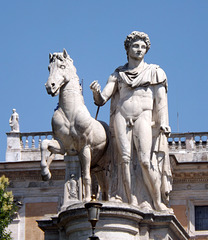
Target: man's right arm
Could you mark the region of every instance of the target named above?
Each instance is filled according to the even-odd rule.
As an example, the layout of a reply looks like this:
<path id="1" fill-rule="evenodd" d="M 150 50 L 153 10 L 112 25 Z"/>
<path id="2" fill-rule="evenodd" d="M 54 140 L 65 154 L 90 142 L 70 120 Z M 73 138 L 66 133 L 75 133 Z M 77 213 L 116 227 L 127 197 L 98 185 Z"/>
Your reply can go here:
<path id="1" fill-rule="evenodd" d="M 97 82 L 99 81 L 93 81 L 90 86 L 90 87 L 93 92 L 94 101 L 96 105 L 101 106 L 105 104 L 111 97 L 116 90 L 117 86 L 117 80 L 118 74 L 117 72 L 113 72 L 115 73 L 111 74 L 104 89 L 103 90 L 101 94 L 101 88 L 99 83 Z"/>

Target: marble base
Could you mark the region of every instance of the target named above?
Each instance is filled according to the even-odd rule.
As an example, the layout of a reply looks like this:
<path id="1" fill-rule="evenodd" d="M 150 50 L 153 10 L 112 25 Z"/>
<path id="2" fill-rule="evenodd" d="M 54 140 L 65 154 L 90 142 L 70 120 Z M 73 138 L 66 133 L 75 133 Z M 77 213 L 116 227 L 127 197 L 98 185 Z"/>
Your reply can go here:
<path id="1" fill-rule="evenodd" d="M 20 161 L 21 159 L 21 148 L 20 137 L 20 133 L 18 132 L 9 132 L 11 133 L 6 133 L 7 135 L 7 143 L 6 158 L 6 162 L 13 162 Z"/>
<path id="2" fill-rule="evenodd" d="M 122 240 L 163 240 L 185 240 L 189 239 L 189 235 L 180 224 L 174 215 L 164 214 L 156 212 L 145 212 L 136 207 L 133 207 L 124 203 L 106 202 L 102 202 L 103 204 L 100 214 L 100 219 L 97 223 L 95 233 L 101 240 L 117 239 Z M 37 221 L 39 226 L 45 233 L 45 240 L 87 240 L 91 234 L 91 225 L 88 221 L 87 216 L 87 212 L 82 202 L 68 207 L 65 211 L 60 212 L 57 216 Z"/>

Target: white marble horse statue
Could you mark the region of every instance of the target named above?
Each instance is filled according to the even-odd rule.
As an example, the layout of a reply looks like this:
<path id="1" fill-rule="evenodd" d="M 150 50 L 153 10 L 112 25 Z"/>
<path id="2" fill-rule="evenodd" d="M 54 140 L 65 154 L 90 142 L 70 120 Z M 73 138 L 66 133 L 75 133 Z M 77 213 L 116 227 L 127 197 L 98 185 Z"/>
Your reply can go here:
<path id="1" fill-rule="evenodd" d="M 92 118 L 88 110 L 85 105 L 79 82 L 79 78 L 76 73 L 76 69 L 73 64 L 73 60 L 69 56 L 64 48 L 63 53 L 54 53 L 49 55 L 50 60 L 49 69 L 50 74 L 47 83 L 45 84 L 47 92 L 52 96 L 55 96 L 59 94 L 59 105 L 52 118 L 52 122 L 53 140 L 44 139 L 41 145 L 41 173 L 43 180 L 47 180 L 51 178 L 51 174 L 49 170 L 49 166 L 54 157 L 55 154 L 69 155 L 70 156 L 78 155 L 81 165 L 83 177 L 83 182 L 85 189 L 85 200 L 88 201 L 91 199 L 91 169 L 95 169 L 95 173 L 102 192 L 103 201 L 108 199 L 108 183 L 106 177 L 106 172 L 104 171 L 106 150 L 107 150 L 109 141 L 108 133 L 109 133 L 107 124 L 98 121 Z M 49 149 L 51 153 L 48 158 L 46 153 Z"/>

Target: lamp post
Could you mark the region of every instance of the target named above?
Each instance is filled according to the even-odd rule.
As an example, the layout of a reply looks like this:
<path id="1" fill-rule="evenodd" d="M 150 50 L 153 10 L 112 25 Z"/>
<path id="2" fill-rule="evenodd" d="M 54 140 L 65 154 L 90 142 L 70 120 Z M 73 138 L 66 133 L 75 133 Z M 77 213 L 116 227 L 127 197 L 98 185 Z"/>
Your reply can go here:
<path id="1" fill-rule="evenodd" d="M 101 208 L 103 204 L 96 201 L 96 199 L 95 195 L 92 195 L 92 197 L 91 201 L 85 204 L 85 208 L 87 209 L 88 213 L 88 220 L 91 224 L 92 228 L 92 236 L 89 237 L 90 240 L 99 240 L 99 237 L 96 236 L 94 232 L 95 230 L 96 223 L 97 223 L 99 219 L 100 209 Z"/>

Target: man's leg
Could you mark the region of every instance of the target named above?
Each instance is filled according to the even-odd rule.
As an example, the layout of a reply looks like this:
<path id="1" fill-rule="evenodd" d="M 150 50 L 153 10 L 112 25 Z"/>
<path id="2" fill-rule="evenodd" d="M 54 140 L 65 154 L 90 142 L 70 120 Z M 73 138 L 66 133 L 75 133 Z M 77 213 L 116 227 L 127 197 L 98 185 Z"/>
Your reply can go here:
<path id="1" fill-rule="evenodd" d="M 161 185 L 161 177 L 158 171 L 158 167 L 152 165 L 151 160 L 152 136 L 151 119 L 152 119 L 150 111 L 144 111 L 140 116 L 135 122 L 134 124 L 133 135 L 133 139 L 136 147 L 137 153 L 141 167 L 143 175 L 143 178 L 146 185 L 152 198 L 155 209 L 160 211 L 161 210 L 165 210 L 168 208 L 162 203 L 161 202 L 161 189 L 160 191 Z"/>
<path id="2" fill-rule="evenodd" d="M 116 113 L 114 121 L 114 126 L 117 145 L 117 146 L 121 155 L 122 173 L 122 177 L 125 189 L 125 192 L 127 196 L 128 201 L 131 205 L 132 201 L 131 184 L 130 162 L 131 158 L 131 140 L 132 130 L 127 127 L 126 121 L 124 117 L 119 113 Z"/>

